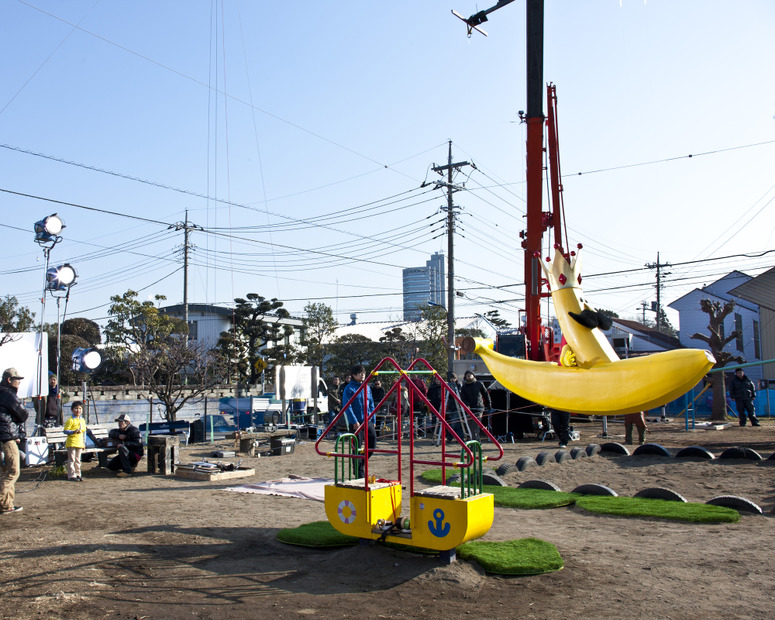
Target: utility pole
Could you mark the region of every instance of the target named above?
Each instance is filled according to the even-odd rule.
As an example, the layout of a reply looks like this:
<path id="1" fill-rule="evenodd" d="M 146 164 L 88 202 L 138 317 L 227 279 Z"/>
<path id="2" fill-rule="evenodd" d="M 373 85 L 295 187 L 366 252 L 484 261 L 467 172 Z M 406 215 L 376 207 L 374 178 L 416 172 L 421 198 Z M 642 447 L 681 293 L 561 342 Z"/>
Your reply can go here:
<path id="1" fill-rule="evenodd" d="M 188 211 L 186 209 L 185 214 L 184 239 L 184 269 L 183 292 L 184 318 L 187 328 L 189 323 L 188 300 L 188 267 L 189 245 Z"/>
<path id="2" fill-rule="evenodd" d="M 661 270 L 666 267 L 670 267 L 671 263 L 660 263 L 660 255 L 658 251 L 656 263 L 648 263 L 644 266 L 650 269 L 656 269 L 656 321 L 656 328 L 659 332 L 660 330 L 662 319 L 661 291 L 663 286 L 663 278 L 668 275 L 670 275 L 670 272 L 665 273 Z"/>
<path id="3" fill-rule="evenodd" d="M 447 174 L 447 181 L 436 181 L 436 187 L 445 187 L 447 191 L 447 235 L 448 239 L 447 266 L 447 322 L 448 374 L 452 372 L 455 353 L 454 327 L 455 323 L 454 302 L 455 297 L 454 282 L 454 241 L 455 207 L 452 194 L 463 189 L 463 186 L 457 186 L 453 184 L 453 173 L 458 171 L 465 166 L 476 167 L 468 161 L 453 163 L 452 154 L 452 143 L 451 139 L 448 143 L 448 164 L 444 166 L 433 166 L 432 170 L 443 176 L 445 170 Z"/>
<path id="4" fill-rule="evenodd" d="M 178 222 L 168 228 L 172 229 L 184 231 L 183 262 L 184 267 L 183 272 L 183 294 L 184 320 L 188 328 L 189 322 L 188 291 L 188 276 L 189 252 L 192 246 L 189 241 L 189 235 L 192 230 L 202 230 L 202 228 L 194 224 L 190 224 L 188 220 L 188 209 L 185 210 L 185 222 Z M 188 332 L 185 339 L 188 340 Z"/>
<path id="5" fill-rule="evenodd" d="M 648 307 L 646 301 L 644 300 L 641 304 L 636 310 L 641 310 L 642 312 L 642 324 L 644 324 L 645 326 L 646 320 L 646 311 Z"/>

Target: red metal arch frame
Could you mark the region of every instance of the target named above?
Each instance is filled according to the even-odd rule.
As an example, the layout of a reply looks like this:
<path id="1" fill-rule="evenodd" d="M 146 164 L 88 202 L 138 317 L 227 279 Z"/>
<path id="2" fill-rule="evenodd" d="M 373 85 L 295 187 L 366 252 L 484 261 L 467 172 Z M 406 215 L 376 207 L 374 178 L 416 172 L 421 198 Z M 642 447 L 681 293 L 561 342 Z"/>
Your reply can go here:
<path id="1" fill-rule="evenodd" d="M 409 440 L 410 496 L 414 496 L 414 465 L 433 465 L 442 467 L 442 484 L 446 484 L 446 471 L 447 467 L 466 468 L 472 465 L 475 457 L 471 449 L 446 420 L 447 397 L 451 396 L 462 411 L 476 424 L 497 450 L 497 456 L 487 457 L 487 461 L 496 461 L 502 458 L 504 453 L 501 445 L 491 433 L 461 400 L 445 381 L 441 382 L 443 396 L 440 410 L 436 409 L 409 376 L 413 374 L 420 376 L 426 374 L 435 377 L 439 373 L 423 358 L 418 358 L 404 371 L 393 358 L 384 358 L 371 372 L 355 393 L 342 407 L 340 411 L 329 423 L 316 442 L 315 447 L 317 453 L 323 456 L 334 456 L 333 453 L 321 451 L 321 443 L 338 424 L 346 409 L 358 398 L 363 398 L 363 410 L 367 412 L 367 386 L 371 380 L 381 374 L 398 374 L 399 378 L 380 401 L 357 428 L 355 434 L 359 433 L 363 427 L 374 419 L 378 410 L 388 402 L 389 398 L 403 387 L 407 387 L 409 392 Z M 435 416 L 441 426 L 441 461 L 415 459 L 414 440 L 415 429 L 414 422 L 414 414 L 415 398 L 426 405 L 431 415 Z M 398 459 L 398 480 L 402 482 L 402 468 L 401 459 L 403 450 L 401 398 L 397 398 L 396 418 L 397 434 L 397 449 L 374 448 L 373 453 L 396 455 Z M 363 432 L 364 442 L 362 453 L 354 455 L 346 454 L 336 454 L 336 458 L 364 459 L 365 489 L 369 487 L 368 433 Z M 445 437 L 450 434 L 461 448 L 460 459 L 457 454 L 448 452 Z M 393 370 L 382 370 L 386 366 Z M 424 366 L 424 370 L 417 369 Z"/>

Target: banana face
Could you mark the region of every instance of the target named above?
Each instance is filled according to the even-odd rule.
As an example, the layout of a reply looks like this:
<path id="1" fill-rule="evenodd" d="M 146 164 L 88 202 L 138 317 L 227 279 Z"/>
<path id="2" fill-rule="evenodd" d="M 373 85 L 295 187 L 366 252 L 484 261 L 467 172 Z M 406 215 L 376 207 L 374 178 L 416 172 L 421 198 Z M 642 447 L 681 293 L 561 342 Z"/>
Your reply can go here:
<path id="1" fill-rule="evenodd" d="M 579 255 L 572 256 L 569 263 L 560 249 L 556 249 L 554 260 L 547 266 L 542 260 L 541 265 L 549 284 L 557 318 L 566 341 L 573 352 L 578 366 L 582 368 L 590 368 L 598 364 L 619 360 L 617 355 L 603 333 L 597 326 L 587 327 L 571 315 L 579 317 L 589 313 L 596 314 L 592 308 L 582 299 L 581 276 L 581 263 Z"/>

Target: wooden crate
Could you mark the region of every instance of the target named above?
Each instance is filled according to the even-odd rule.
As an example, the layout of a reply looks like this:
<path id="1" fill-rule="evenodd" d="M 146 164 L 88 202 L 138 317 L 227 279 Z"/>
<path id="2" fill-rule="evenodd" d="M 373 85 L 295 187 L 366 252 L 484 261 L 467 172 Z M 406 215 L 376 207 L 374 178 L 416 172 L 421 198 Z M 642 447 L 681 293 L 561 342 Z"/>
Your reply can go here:
<path id="1" fill-rule="evenodd" d="M 175 471 L 175 476 L 181 478 L 204 481 L 217 481 L 247 477 L 255 475 L 255 469 L 241 467 L 232 471 L 221 471 L 211 472 L 197 471 L 188 468 L 183 465 L 179 465 Z"/>

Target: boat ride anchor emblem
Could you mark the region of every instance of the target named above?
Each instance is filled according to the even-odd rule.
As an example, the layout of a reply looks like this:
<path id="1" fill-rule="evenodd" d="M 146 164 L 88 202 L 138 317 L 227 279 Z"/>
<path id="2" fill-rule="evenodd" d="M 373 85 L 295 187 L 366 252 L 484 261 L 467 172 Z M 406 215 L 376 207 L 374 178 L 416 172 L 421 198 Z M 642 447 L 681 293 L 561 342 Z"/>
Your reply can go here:
<path id="1" fill-rule="evenodd" d="M 434 520 L 428 521 L 428 526 L 431 533 L 435 536 L 441 538 L 447 536 L 451 528 L 451 524 L 448 522 L 444 523 L 444 512 L 441 508 L 434 509 L 433 516 Z"/>

